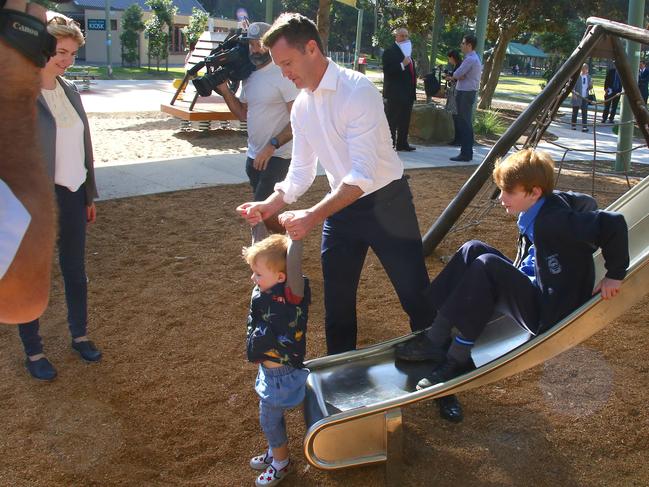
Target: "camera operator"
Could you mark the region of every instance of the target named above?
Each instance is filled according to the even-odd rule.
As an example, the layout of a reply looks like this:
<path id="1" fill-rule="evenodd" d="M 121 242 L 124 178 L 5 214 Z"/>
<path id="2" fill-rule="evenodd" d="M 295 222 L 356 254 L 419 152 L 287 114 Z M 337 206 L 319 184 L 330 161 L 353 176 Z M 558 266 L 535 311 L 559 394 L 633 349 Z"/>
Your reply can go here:
<path id="1" fill-rule="evenodd" d="M 275 184 L 284 180 L 290 163 L 292 147 L 292 133 L 290 123 L 290 113 L 293 102 L 299 92 L 293 83 L 282 75 L 280 68 L 273 63 L 268 49 L 261 45 L 261 39 L 271 26 L 267 23 L 257 22 L 250 24 L 247 33 L 249 48 L 249 58 L 256 68 L 248 78 L 243 80 L 241 94 L 238 99 L 227 86 L 227 82 L 220 84 L 217 88 L 230 109 L 240 121 L 248 120 L 248 145 L 246 167 L 246 172 L 253 190 L 255 201 L 263 201 L 273 193 Z M 283 232 L 283 227 L 277 222 L 277 215 L 274 215 L 264 222 L 270 231 Z"/>
<path id="2" fill-rule="evenodd" d="M 24 0 L 7 0 L 5 5 L 0 0 L 0 78 L 4 85 L 0 92 L 0 104 L 2 111 L 0 118 L 0 146 L 3 152 L 0 167 L 0 322 L 13 324 L 31 320 L 41 315 L 48 303 L 54 236 L 54 211 L 52 185 L 46 174 L 40 154 L 36 118 L 36 99 L 40 92 L 40 70 L 53 50 L 53 44 L 45 29 L 45 8 L 32 4 L 27 5 Z"/>

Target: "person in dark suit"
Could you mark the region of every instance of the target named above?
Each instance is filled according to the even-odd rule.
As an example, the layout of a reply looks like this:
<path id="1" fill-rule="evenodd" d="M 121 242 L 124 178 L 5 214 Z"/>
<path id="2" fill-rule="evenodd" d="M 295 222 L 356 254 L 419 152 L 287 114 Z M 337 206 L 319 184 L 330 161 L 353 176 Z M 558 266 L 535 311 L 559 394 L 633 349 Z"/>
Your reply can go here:
<path id="1" fill-rule="evenodd" d="M 65 71 L 74 61 L 77 51 L 85 42 L 78 24 L 71 19 L 57 14 L 48 21 L 47 30 L 57 39 L 56 52 L 41 72 L 41 93 L 37 102 L 37 117 L 41 149 L 45 166 L 53 184 L 58 208 L 58 249 L 60 266 L 64 282 L 72 349 L 88 362 L 95 362 L 101 359 L 101 353 L 87 337 L 87 279 L 85 271 L 85 245 L 87 224 L 96 221 L 96 211 L 94 200 L 97 196 L 94 174 L 92 146 L 88 121 L 80 96 L 74 84 L 62 78 Z M 39 319 L 20 325 L 18 329 L 26 355 L 25 365 L 32 378 L 44 381 L 53 380 L 57 374 L 56 370 L 43 353 L 43 346 L 39 331 Z"/>
<path id="2" fill-rule="evenodd" d="M 399 28 L 394 33 L 396 43 L 384 51 L 382 58 L 384 78 L 383 96 L 385 100 L 385 110 L 392 138 L 393 144 L 397 151 L 415 151 L 414 147 L 410 146 L 408 142 L 408 131 L 412 109 L 416 96 L 416 71 L 414 62 L 411 57 L 412 47 L 407 29 Z"/>
<path id="3" fill-rule="evenodd" d="M 605 92 L 604 97 L 605 103 L 601 120 L 604 124 L 607 119 L 612 123 L 616 114 L 620 97 L 618 95 L 622 90 L 621 80 L 616 68 L 613 67 L 607 71 L 607 73 L 604 84 L 604 88 Z"/>
<path id="4" fill-rule="evenodd" d="M 639 65 L 639 69 L 638 86 L 645 104 L 647 103 L 649 92 L 649 68 L 647 68 L 645 61 L 641 60 Z"/>

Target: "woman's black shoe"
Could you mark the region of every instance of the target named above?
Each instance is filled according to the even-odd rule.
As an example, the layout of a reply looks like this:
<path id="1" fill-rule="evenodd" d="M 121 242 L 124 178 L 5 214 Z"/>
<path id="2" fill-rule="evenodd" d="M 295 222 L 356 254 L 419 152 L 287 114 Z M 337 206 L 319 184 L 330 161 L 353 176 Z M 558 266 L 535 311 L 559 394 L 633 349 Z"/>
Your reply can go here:
<path id="1" fill-rule="evenodd" d="M 82 359 L 88 362 L 96 362 L 100 360 L 102 356 L 101 352 L 97 349 L 92 341 L 87 340 L 79 342 L 72 341 L 72 348 L 77 352 L 78 352 Z"/>

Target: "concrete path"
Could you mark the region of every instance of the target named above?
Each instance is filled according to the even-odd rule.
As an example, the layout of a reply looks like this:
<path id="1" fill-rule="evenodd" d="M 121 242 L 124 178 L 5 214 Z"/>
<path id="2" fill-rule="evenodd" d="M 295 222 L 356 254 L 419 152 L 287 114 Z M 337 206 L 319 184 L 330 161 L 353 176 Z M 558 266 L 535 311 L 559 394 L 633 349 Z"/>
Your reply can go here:
<path id="1" fill-rule="evenodd" d="M 150 161 L 117 161 L 98 164 L 96 171 L 100 200 L 204 187 L 222 184 L 247 183 L 244 166 L 245 154 L 222 154 L 211 156 L 189 157 Z M 81 93 L 87 113 L 108 112 L 158 112 L 161 104 L 170 102 L 174 92 L 171 81 L 106 81 L 100 80 L 92 84 L 90 91 Z M 399 154 L 406 169 L 442 167 L 467 164 L 453 162 L 448 159 L 458 154 L 458 148 L 447 146 L 417 146 L 417 151 Z M 568 153 L 567 160 L 592 160 L 593 134 L 571 130 L 568 123 L 553 123 L 549 130 L 560 138 L 556 143 L 579 150 Z M 616 151 L 617 137 L 612 133 L 610 125 L 597 128 L 597 145 L 599 150 L 609 152 Z M 543 141 L 538 147 L 550 152 L 556 162 L 562 159 L 565 150 Z M 649 164 L 649 151 L 644 147 L 633 152 L 632 161 L 638 163 Z M 473 165 L 477 165 L 487 154 L 491 147 L 475 146 Z M 598 160 L 615 161 L 614 154 L 598 153 Z M 569 122 L 569 114 L 565 113 L 561 119 Z"/>

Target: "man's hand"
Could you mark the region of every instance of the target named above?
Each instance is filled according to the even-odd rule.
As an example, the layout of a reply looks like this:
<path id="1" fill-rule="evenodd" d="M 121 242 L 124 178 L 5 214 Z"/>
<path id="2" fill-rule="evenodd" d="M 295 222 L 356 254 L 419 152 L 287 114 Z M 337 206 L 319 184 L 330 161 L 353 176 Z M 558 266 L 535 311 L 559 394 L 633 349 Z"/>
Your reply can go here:
<path id="1" fill-rule="evenodd" d="M 285 212 L 279 215 L 279 221 L 286 228 L 287 232 L 292 240 L 301 240 L 307 235 L 312 228 L 316 226 L 318 222 L 316 216 L 309 210 L 294 210 L 289 212 Z"/>
<path id="2" fill-rule="evenodd" d="M 264 206 L 265 206 L 263 202 L 247 202 L 237 206 L 236 211 L 252 226 L 253 226 L 263 221 Z"/>
<path id="3" fill-rule="evenodd" d="M 403 66 L 405 67 L 409 65 L 412 61 L 410 57 L 409 56 L 405 56 L 402 62 Z"/>
<path id="4" fill-rule="evenodd" d="M 227 91 L 229 91 L 229 87 L 228 86 L 227 81 L 226 81 L 218 85 L 217 86 L 215 91 L 216 91 L 222 96 Z"/>
<path id="5" fill-rule="evenodd" d="M 619 294 L 622 283 L 622 281 L 605 277 L 602 279 L 594 290 L 594 294 L 600 292 L 602 299 L 606 300 L 611 299 L 615 297 Z"/>
<path id="6" fill-rule="evenodd" d="M 253 162 L 253 168 L 259 171 L 263 171 L 266 169 L 269 160 L 273 155 L 275 151 L 275 147 L 270 144 L 268 144 L 258 153 Z"/>

